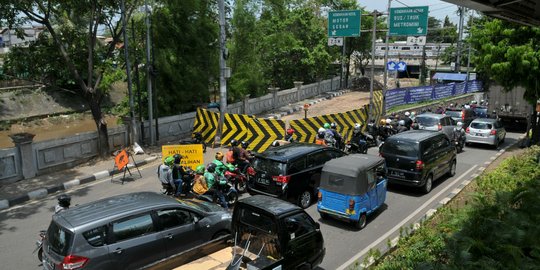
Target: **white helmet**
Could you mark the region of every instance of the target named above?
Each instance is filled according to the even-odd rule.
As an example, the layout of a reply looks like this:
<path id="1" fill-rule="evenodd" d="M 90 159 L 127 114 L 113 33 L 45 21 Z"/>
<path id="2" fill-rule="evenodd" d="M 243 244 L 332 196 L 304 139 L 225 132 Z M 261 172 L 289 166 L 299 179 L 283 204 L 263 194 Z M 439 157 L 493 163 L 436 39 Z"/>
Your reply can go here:
<path id="1" fill-rule="evenodd" d="M 463 125 L 463 123 L 461 122 L 457 122 L 456 127 L 459 129 L 461 129 Z"/>
<path id="2" fill-rule="evenodd" d="M 404 120 L 400 120 L 399 122 L 398 120 L 398 125 L 400 126 L 404 126 L 405 125 L 405 121 Z"/>
<path id="3" fill-rule="evenodd" d="M 405 116 L 408 116 L 406 117 L 410 116 L 410 112 L 406 111 L 408 112 L 405 112 Z"/>
<path id="4" fill-rule="evenodd" d="M 322 127 L 318 129 L 318 132 L 326 132 L 326 129 Z"/>
<path id="5" fill-rule="evenodd" d="M 355 123 L 354 128 L 356 130 L 360 130 L 362 126 L 362 124 L 360 123 Z"/>
<path id="6" fill-rule="evenodd" d="M 391 119 L 387 118 L 386 120 L 386 124 L 390 124 L 391 123 Z"/>

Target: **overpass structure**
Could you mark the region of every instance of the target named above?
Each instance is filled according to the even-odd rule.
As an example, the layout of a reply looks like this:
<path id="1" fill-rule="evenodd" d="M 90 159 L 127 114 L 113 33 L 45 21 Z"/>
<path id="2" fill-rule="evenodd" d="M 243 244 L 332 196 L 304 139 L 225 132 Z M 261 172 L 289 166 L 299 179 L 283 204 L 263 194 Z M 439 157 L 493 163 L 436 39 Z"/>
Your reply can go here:
<path id="1" fill-rule="evenodd" d="M 540 26 L 540 0 L 443 0 L 443 1 L 457 5 L 466 7 L 481 12 L 486 15 L 504 20 L 510 21 L 530 26 Z"/>

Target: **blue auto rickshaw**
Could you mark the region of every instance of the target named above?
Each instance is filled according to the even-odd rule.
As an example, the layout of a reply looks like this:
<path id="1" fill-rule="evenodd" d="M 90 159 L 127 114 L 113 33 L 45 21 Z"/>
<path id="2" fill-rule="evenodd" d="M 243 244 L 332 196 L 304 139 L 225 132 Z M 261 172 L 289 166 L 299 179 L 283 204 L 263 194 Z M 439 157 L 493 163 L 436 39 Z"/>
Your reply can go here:
<path id="1" fill-rule="evenodd" d="M 387 182 L 385 160 L 380 157 L 367 155 L 355 154 L 330 160 L 323 166 L 318 195 L 318 200 L 317 209 L 323 219 L 331 217 L 348 221 L 354 224 L 359 230 L 366 226 L 367 215 L 369 215 L 378 209 L 385 201 L 387 189 Z"/>

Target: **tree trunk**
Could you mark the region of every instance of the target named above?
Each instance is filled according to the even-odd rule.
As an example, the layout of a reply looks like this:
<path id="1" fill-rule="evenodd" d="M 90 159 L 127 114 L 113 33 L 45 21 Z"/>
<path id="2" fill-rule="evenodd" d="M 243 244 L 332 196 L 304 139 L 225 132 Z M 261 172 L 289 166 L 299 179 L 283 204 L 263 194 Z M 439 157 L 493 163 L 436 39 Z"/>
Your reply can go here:
<path id="1" fill-rule="evenodd" d="M 536 109 L 534 105 L 533 107 L 533 112 L 531 115 L 531 135 L 529 139 L 530 139 L 531 145 L 538 144 L 540 140 L 539 138 L 540 136 L 540 126 L 537 121 L 538 119 L 538 114 L 536 111 Z"/>
<path id="2" fill-rule="evenodd" d="M 87 99 L 89 100 L 91 112 L 97 128 L 98 134 L 98 152 L 101 157 L 107 157 L 110 153 L 108 135 L 107 124 L 104 118 L 104 116 L 101 110 L 100 103 L 100 97 L 95 97 Z"/>

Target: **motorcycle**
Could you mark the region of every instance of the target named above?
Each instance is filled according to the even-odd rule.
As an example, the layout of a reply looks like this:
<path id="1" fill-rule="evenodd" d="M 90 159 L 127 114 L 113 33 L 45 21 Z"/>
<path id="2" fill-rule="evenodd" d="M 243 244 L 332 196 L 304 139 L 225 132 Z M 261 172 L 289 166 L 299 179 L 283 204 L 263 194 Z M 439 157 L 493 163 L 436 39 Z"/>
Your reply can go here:
<path id="1" fill-rule="evenodd" d="M 246 192 L 247 188 L 247 184 L 250 178 L 251 177 L 255 175 L 255 172 L 253 168 L 249 165 L 248 166 L 245 173 L 241 172 L 239 167 L 238 169 L 237 165 L 232 171 L 229 170 L 224 173 L 225 178 L 234 185 L 235 189 L 240 193 L 242 193 Z"/>
<path id="2" fill-rule="evenodd" d="M 466 138 L 465 137 L 460 131 L 454 131 L 453 142 L 453 143 L 455 146 L 458 153 L 461 153 L 463 150 L 465 143 Z"/>
<path id="3" fill-rule="evenodd" d="M 238 200 L 239 197 L 238 192 L 230 181 L 226 181 L 228 182 L 224 185 L 219 185 L 218 187 L 219 189 L 223 194 L 229 208 L 234 207 L 234 206 Z M 200 200 L 207 201 L 207 202 L 219 204 L 218 197 L 217 195 L 213 194 L 208 194 L 206 193 L 202 195 L 194 194 L 196 193 L 191 192 L 190 194 L 195 198 Z"/>
<path id="4" fill-rule="evenodd" d="M 361 141 L 360 143 L 356 143 L 348 142 L 347 143 L 345 146 L 345 152 L 348 154 L 353 154 L 358 153 L 363 154 L 367 154 L 368 149 L 368 145 L 366 141 Z"/>
<path id="5" fill-rule="evenodd" d="M 43 257 L 43 243 L 46 236 L 46 232 L 45 230 L 41 230 L 39 233 L 39 238 L 36 242 L 36 247 L 32 253 L 34 253 L 33 254 L 37 252 L 37 255 L 40 262 L 42 261 Z"/>
<path id="6" fill-rule="evenodd" d="M 195 178 L 195 173 L 191 168 L 187 167 L 185 167 L 185 171 L 186 173 L 183 178 L 182 185 L 182 194 L 188 195 L 192 188 L 193 182 L 194 176 Z M 161 188 L 161 193 L 165 195 L 172 196 L 176 195 L 176 189 L 171 184 L 167 183 L 161 183 L 162 187 Z"/>
<path id="7" fill-rule="evenodd" d="M 201 144 L 203 148 L 203 153 L 206 153 L 206 144 L 204 141 L 202 134 L 199 132 L 194 132 L 192 133 L 192 137 L 193 138 L 189 139 L 180 140 L 179 144 Z"/>

